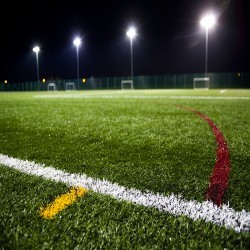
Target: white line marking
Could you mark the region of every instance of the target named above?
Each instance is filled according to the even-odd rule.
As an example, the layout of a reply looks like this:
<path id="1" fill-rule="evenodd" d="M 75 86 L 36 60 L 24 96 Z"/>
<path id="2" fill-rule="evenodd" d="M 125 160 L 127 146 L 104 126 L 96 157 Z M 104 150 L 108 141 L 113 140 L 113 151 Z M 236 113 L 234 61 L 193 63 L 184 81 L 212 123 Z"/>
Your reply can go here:
<path id="1" fill-rule="evenodd" d="M 219 92 L 222 94 L 226 92 L 228 90 L 224 89 Z"/>
<path id="2" fill-rule="evenodd" d="M 48 95 L 35 95 L 34 98 L 39 98 L 43 99 L 43 98 L 47 99 L 52 98 L 77 98 L 94 99 L 98 98 L 103 99 L 195 99 L 216 100 L 250 100 L 250 97 L 244 96 L 246 97 L 228 96 L 164 96 L 162 95 L 158 96 L 154 95 L 150 96 L 138 95 L 128 95 L 130 96 L 124 95 L 95 95 L 75 94 L 57 94 L 55 95 L 52 94 Z"/>
<path id="3" fill-rule="evenodd" d="M 165 196 L 158 193 L 147 192 L 143 192 L 139 190 L 126 188 L 115 183 L 112 183 L 106 180 L 95 179 L 87 176 L 84 174 L 73 174 L 58 170 L 52 167 L 46 167 L 45 165 L 10 157 L 2 154 L 0 154 L 0 164 L 1 164 L 28 174 L 39 176 L 53 181 L 62 182 L 70 186 L 76 186 L 83 187 L 102 194 L 110 196 L 118 200 L 125 201 L 129 201 L 136 204 L 158 209 L 160 211 L 172 214 L 173 215 L 184 215 L 194 220 L 202 219 L 206 222 L 211 222 L 216 225 L 235 230 L 237 232 L 246 232 L 250 231 L 250 212 L 243 210 L 238 212 L 226 205 L 218 207 L 211 202 L 207 201 L 201 203 L 196 201 L 188 201 L 179 196 L 173 194 L 169 196 Z"/>

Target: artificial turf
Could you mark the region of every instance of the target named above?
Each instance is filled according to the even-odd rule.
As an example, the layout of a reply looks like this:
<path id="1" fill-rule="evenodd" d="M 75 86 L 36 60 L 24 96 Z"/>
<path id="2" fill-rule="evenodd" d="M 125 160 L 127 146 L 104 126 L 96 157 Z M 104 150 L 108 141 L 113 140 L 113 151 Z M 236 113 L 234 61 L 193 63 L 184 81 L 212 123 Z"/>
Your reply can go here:
<path id="1" fill-rule="evenodd" d="M 83 173 L 95 178 L 106 179 L 124 186 L 144 191 L 148 190 L 166 195 L 178 194 L 189 200 L 204 201 L 216 156 L 216 142 L 211 129 L 207 123 L 193 113 L 181 108 L 180 105 L 194 108 L 211 118 L 224 135 L 229 147 L 231 167 L 229 187 L 223 200 L 236 210 L 250 210 L 250 152 L 250 99 L 218 99 L 186 98 L 191 96 L 206 97 L 250 97 L 250 92 L 245 90 L 229 90 L 222 95 L 219 90 L 200 91 L 182 90 L 177 91 L 157 90 L 139 91 L 93 91 L 57 92 L 53 93 L 39 92 L 0 93 L 0 153 L 22 159 L 37 162 L 73 173 Z M 53 182 L 34 177 L 0 166 L 0 201 L 0 221 L 1 225 L 0 248 L 6 249 L 170 249 L 248 249 L 250 245 L 250 233 L 238 233 L 201 221 L 193 221 L 183 216 L 178 217 L 126 202 L 121 202 L 90 191 L 87 195 L 59 214 L 52 220 L 45 220 L 39 216 L 39 209 L 70 189 L 65 184 Z"/>

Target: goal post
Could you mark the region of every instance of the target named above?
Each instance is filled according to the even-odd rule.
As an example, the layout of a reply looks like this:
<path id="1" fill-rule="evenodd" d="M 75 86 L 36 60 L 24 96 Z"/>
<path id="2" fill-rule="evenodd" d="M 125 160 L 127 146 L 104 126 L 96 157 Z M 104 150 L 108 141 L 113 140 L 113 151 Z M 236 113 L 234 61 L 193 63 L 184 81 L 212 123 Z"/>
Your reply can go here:
<path id="1" fill-rule="evenodd" d="M 56 84 L 51 82 L 52 83 L 48 83 L 47 90 L 50 91 L 56 91 Z"/>
<path id="2" fill-rule="evenodd" d="M 121 83 L 121 89 L 133 89 L 134 88 L 133 85 L 133 80 L 122 80 Z"/>
<path id="3" fill-rule="evenodd" d="M 193 89 L 209 89 L 210 81 L 209 77 L 197 77 L 193 78 Z"/>
<path id="4" fill-rule="evenodd" d="M 75 90 L 75 83 L 73 82 L 67 82 L 66 81 L 65 86 L 66 91 L 73 90 Z"/>

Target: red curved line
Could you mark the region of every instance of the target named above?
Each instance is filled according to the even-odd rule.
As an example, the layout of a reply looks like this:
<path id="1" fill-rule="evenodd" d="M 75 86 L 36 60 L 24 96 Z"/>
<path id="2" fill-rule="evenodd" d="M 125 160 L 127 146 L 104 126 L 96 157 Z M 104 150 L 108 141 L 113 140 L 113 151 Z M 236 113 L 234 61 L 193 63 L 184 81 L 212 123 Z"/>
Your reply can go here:
<path id="1" fill-rule="evenodd" d="M 206 199 L 211 201 L 215 204 L 219 206 L 222 205 L 222 201 L 225 191 L 228 189 L 229 183 L 230 161 L 229 152 L 228 148 L 227 143 L 222 133 L 211 119 L 198 111 L 191 108 L 183 107 L 181 107 L 191 111 L 202 118 L 203 119 L 209 124 L 213 131 L 213 133 L 216 139 L 217 145 L 217 156 L 216 160 L 210 180 L 209 186 L 206 193 Z"/>

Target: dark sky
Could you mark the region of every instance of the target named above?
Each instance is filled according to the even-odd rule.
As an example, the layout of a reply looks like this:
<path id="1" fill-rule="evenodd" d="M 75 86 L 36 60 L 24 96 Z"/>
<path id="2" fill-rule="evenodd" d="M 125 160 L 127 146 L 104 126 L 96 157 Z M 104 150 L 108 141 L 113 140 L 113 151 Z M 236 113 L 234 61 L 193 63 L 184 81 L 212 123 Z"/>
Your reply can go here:
<path id="1" fill-rule="evenodd" d="M 79 50 L 79 57 L 80 77 L 125 76 L 130 74 L 130 44 L 126 34 L 127 27 L 132 24 L 136 27 L 138 35 L 133 44 L 134 58 L 134 75 L 174 74 L 183 73 L 195 73 L 204 72 L 205 66 L 205 32 L 201 27 L 199 23 L 201 16 L 206 10 L 211 9 L 218 13 L 218 23 L 214 29 L 209 32 L 208 46 L 208 72 L 215 72 L 250 71 L 249 66 L 250 57 L 249 20 L 250 13 L 247 7 L 247 0 L 188 0 L 159 1 L 155 0 L 141 1 L 131 0 L 119 1 L 49 1 L 45 0 L 28 2 L 24 1 L 9 1 L 5 3 L 5 7 L 1 7 L 0 25 L 1 31 L 1 59 L 0 82 L 6 80 L 12 82 L 35 81 L 37 77 L 35 53 L 31 50 L 35 45 L 39 45 L 41 49 L 39 53 L 39 68 L 40 78 L 53 79 L 51 78 L 72 79 L 77 77 L 77 65 L 76 48 L 73 44 L 74 36 L 79 35 L 82 39 L 82 44 Z"/>

